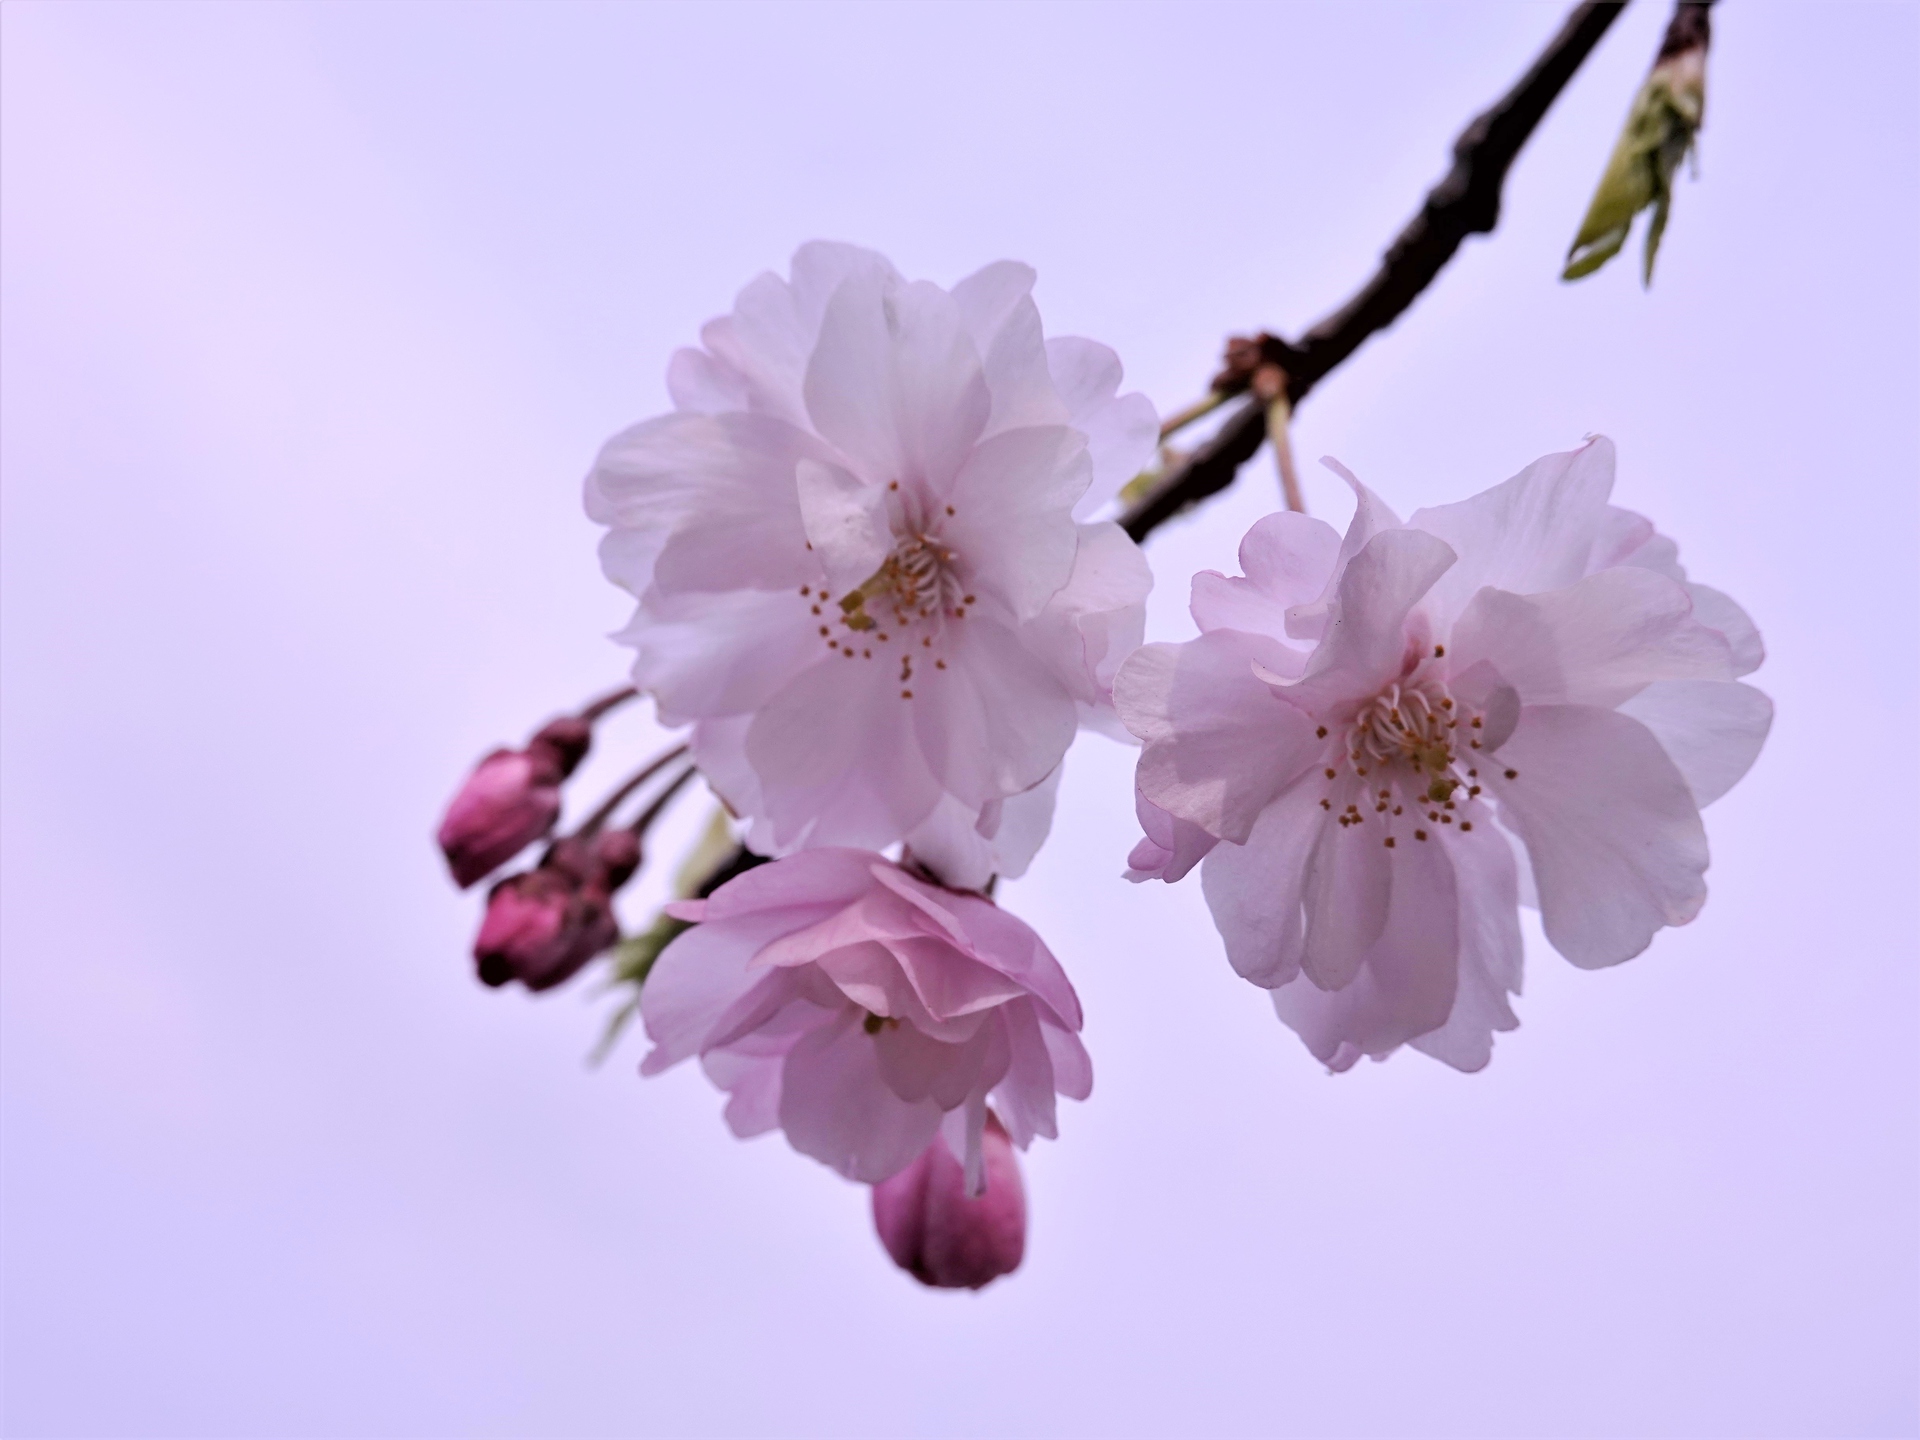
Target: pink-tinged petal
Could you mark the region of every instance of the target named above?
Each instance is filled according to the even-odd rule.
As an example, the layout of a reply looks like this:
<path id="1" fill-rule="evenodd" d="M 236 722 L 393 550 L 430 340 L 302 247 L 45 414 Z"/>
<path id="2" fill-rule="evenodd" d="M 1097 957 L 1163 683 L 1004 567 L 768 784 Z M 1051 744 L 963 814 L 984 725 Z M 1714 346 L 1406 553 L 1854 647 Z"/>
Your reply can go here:
<path id="1" fill-rule="evenodd" d="M 1648 727 L 1624 714 L 1587 706 L 1528 706 L 1511 738 L 1489 762 L 1480 762 L 1481 782 L 1500 805 L 1502 821 L 1522 837 L 1530 857 L 1547 936 L 1561 954 L 1586 969 L 1616 964 L 1642 952 L 1660 927 L 1686 923 L 1697 914 L 1706 897 L 1707 844 L 1696 803 L 1681 774 Z"/>
<path id="2" fill-rule="evenodd" d="M 922 1283 L 932 1287 L 980 1289 L 997 1277 L 1017 1269 L 1023 1256 L 1026 1224 L 1025 1198 L 1018 1166 L 1004 1129 L 988 1118 L 980 1136 L 982 1176 L 977 1198 L 970 1197 L 965 1167 L 946 1138 L 936 1138 L 908 1169 L 873 1188 L 873 1212 L 876 1229 L 891 1259 Z"/>
<path id="3" fill-rule="evenodd" d="M 670 537 L 670 532 L 663 530 L 612 529 L 602 536 L 598 546 L 598 555 L 603 573 L 614 584 L 638 599 L 652 588 L 659 555 Z"/>
<path id="4" fill-rule="evenodd" d="M 1454 663 L 1468 669 L 1485 659 L 1517 693 L 1523 705 L 1617 705 L 1651 683 L 1664 680 L 1732 680 L 1734 670 L 1725 637 L 1696 621 L 1685 587 L 1641 568 L 1621 567 L 1598 572 L 1563 589 L 1527 595 L 1489 588 L 1474 596 L 1453 632 Z"/>
<path id="5" fill-rule="evenodd" d="M 1402 529 L 1381 531 L 1347 562 L 1339 580 L 1325 636 L 1314 653 L 1300 687 L 1301 703 L 1312 708 L 1371 695 L 1402 674 L 1408 648 L 1409 614 L 1453 563 L 1452 549 L 1420 531 Z"/>
<path id="6" fill-rule="evenodd" d="M 674 939 L 660 954 L 641 993 L 641 1018 L 654 1047 L 641 1066 L 642 1075 L 656 1074 L 697 1052 L 720 1019 L 765 973 L 752 968 L 753 957 L 766 943 L 796 924 L 793 910 L 773 910 L 694 926 Z"/>
<path id="7" fill-rule="evenodd" d="M 1087 519 L 1117 496 L 1120 489 L 1150 464 L 1159 443 L 1159 419 L 1151 403 L 1143 394 L 1117 394 L 1124 373 L 1118 356 L 1109 347 L 1079 337 L 1056 337 L 1045 344 L 1053 385 L 1067 409 L 1070 423 L 1088 437 L 1093 482 L 1074 508 L 1076 519 Z"/>
<path id="8" fill-rule="evenodd" d="M 1614 476 L 1614 447 L 1605 437 L 1595 437 L 1578 450 L 1542 457 L 1509 480 L 1467 500 L 1415 512 L 1408 524 L 1447 542 L 1461 558 L 1452 571 L 1435 584 L 1427 605 L 1442 632 L 1482 588 L 1490 586 L 1521 594 L 1562 589 L 1584 576 L 1596 538 L 1608 521 L 1608 500 Z"/>
<path id="9" fill-rule="evenodd" d="M 1319 777 L 1310 775 L 1296 782 L 1259 815 L 1244 845 L 1223 846 L 1211 852 L 1202 873 L 1203 891 L 1234 970 L 1253 983 L 1269 989 L 1288 983 L 1299 972 L 1305 933 L 1304 913 L 1306 873 L 1324 822 L 1334 829 L 1318 801 L 1326 789 Z"/>
<path id="10" fill-rule="evenodd" d="M 1137 882 L 1149 879 L 1159 879 L 1169 883 L 1178 882 L 1219 844 L 1216 838 L 1200 827 L 1173 815 L 1157 806 L 1136 788 L 1136 814 L 1145 835 L 1130 854 L 1125 878 Z"/>
<path id="11" fill-rule="evenodd" d="M 1632 562 L 1631 558 L 1656 539 L 1656 528 L 1647 518 L 1618 506 L 1607 505 L 1601 518 L 1586 564 L 1586 573 Z M 1676 559 L 1671 572 L 1657 565 L 1669 578 L 1684 580 L 1684 572 L 1679 569 Z M 1677 557 L 1677 547 L 1671 553 Z"/>
<path id="12" fill-rule="evenodd" d="M 1367 957 L 1374 952 L 1387 926 L 1398 872 L 1404 864 L 1418 862 L 1417 854 L 1407 861 L 1385 846 L 1381 829 L 1373 824 L 1343 825 L 1336 820 L 1352 802 L 1365 803 L 1369 798 L 1349 775 L 1325 788 L 1330 808 L 1322 809 L 1315 798 L 1310 811 L 1297 796 L 1295 814 L 1320 810 L 1321 818 L 1301 884 L 1306 923 L 1299 962 L 1307 977 L 1322 990 L 1337 990 L 1350 983 Z M 1295 786 L 1295 791 L 1312 790 L 1310 786 Z M 1416 843 L 1411 850 L 1426 849 Z"/>
<path id="13" fill-rule="evenodd" d="M 1058 767 L 1036 786 L 1006 799 L 973 808 L 949 794 L 944 794 L 929 817 L 905 836 L 905 849 L 944 885 L 957 889 L 983 890 L 995 875 L 1013 879 L 1025 873 L 1050 827 L 1062 769 Z"/>
<path id="14" fill-rule="evenodd" d="M 1078 545 L 1068 581 L 1047 602 L 1040 614 L 1021 628 L 1021 639 L 1026 648 L 1044 661 L 1079 703 L 1102 707 L 1109 706 L 1113 679 L 1122 661 L 1138 647 L 1144 635 L 1145 600 L 1152 587 L 1152 572 L 1141 550 L 1116 523 L 1078 525 Z"/>
<path id="15" fill-rule="evenodd" d="M 1459 951 L 1458 986 L 1453 1006 L 1445 1025 L 1409 1041 L 1412 1047 L 1460 1070 L 1473 1073 L 1491 1062 L 1494 1032 L 1514 1030 L 1518 1024 L 1506 996 L 1519 993 L 1524 949 L 1517 918 L 1517 874 L 1513 854 L 1498 828 L 1489 821 L 1484 806 L 1474 804 L 1460 811 L 1476 829 L 1462 834 L 1455 825 L 1438 831 L 1454 867 L 1459 903 Z"/>
<path id="16" fill-rule="evenodd" d="M 746 737 L 746 755 L 760 781 L 765 809 L 780 848 L 800 843 L 880 848 L 895 842 L 930 814 L 944 788 L 925 760 L 915 731 L 913 705 L 902 699 L 894 671 L 886 663 L 829 653 L 829 657 L 795 677 L 757 713 Z"/>
<path id="17" fill-rule="evenodd" d="M 1032 619 L 1071 577 L 1080 536 L 1071 515 L 1074 502 L 1085 492 L 1091 474 L 1084 435 L 1066 426 L 1015 429 L 985 439 L 973 449 L 951 484 L 946 503 L 953 509 L 942 530 L 975 593 L 995 596 L 1018 622 Z"/>
<path id="18" fill-rule="evenodd" d="M 1702 809 L 1721 797 L 1746 774 L 1757 758 L 1770 729 L 1774 705 L 1764 693 L 1743 684 L 1706 681 L 1663 681 L 1650 685 L 1617 709 L 1648 727 L 1686 781 L 1697 805 Z"/>
<path id="19" fill-rule="evenodd" d="M 731 364 L 703 350 L 683 347 L 674 353 L 669 362 L 667 377 L 668 392 L 677 409 L 694 413 L 713 414 L 748 409 L 749 397 L 747 382 Z"/>
<path id="20" fill-rule="evenodd" d="M 911 918 L 912 930 L 902 928 L 894 934 L 930 934 L 955 944 L 966 945 L 969 936 L 956 907 L 969 902 L 966 898 L 950 894 L 909 875 L 901 867 L 877 858 L 870 866 L 871 874 L 886 893 L 871 891 L 863 907 L 871 913 L 884 903 L 891 909 L 903 909 Z"/>
<path id="21" fill-rule="evenodd" d="M 871 852 L 846 848 L 822 847 L 791 856 L 774 865 L 761 865 L 745 871 L 715 890 L 707 902 L 707 919 L 719 920 L 776 910 L 806 918 L 789 920 L 789 930 L 812 924 L 826 914 L 852 904 L 872 889 Z"/>
<path id="22" fill-rule="evenodd" d="M 1154 644 L 1141 647 L 1123 664 L 1115 682 L 1115 706 L 1129 729 L 1145 743 L 1135 778 L 1139 790 L 1161 808 L 1236 844 L 1244 841 L 1262 807 L 1318 757 L 1322 746 L 1313 719 L 1256 678 L 1252 667 L 1278 659 L 1282 647 L 1271 639 L 1222 630 L 1181 645 Z"/>
<path id="23" fill-rule="evenodd" d="M 875 1184 L 908 1166 L 936 1135 L 943 1108 L 931 1098 L 910 1102 L 900 1099 L 883 1079 L 875 1037 L 864 1031 L 859 1011 L 850 1006 L 836 1022 L 802 1036 L 788 1053 L 782 1076 L 780 1115 L 782 1127 L 794 1148 L 817 1159 L 851 1179 Z"/>
<path id="24" fill-rule="evenodd" d="M 1029 294 L 1035 276 L 1030 267 L 1003 260 L 957 284 L 952 295 L 968 333 L 982 359 L 984 373 L 993 404 L 981 438 L 1024 426 L 1068 424 L 1068 412 L 1052 384 L 1040 315 Z"/>
<path id="25" fill-rule="evenodd" d="M 1722 592 L 1704 585 L 1690 583 L 1685 587 L 1693 602 L 1695 620 L 1724 635 L 1731 652 L 1734 678 L 1743 677 L 1757 669 L 1764 661 L 1765 649 L 1759 632 L 1743 608 Z"/>
<path id="26" fill-rule="evenodd" d="M 1093 1071 L 1090 1056 L 1077 1035 L 1051 1022 L 1041 1015 L 1041 1033 L 1054 1071 L 1056 1092 L 1068 1098 L 1083 1101 L 1090 1097 L 1093 1086 Z"/>
<path id="27" fill-rule="evenodd" d="M 887 700 L 911 724 L 927 771 L 937 778 L 940 789 L 972 807 L 1014 795 L 1035 786 L 1058 766 L 1077 729 L 1078 717 L 1072 694 L 1044 662 L 1026 649 L 1015 634 L 991 619 L 977 614 L 949 625 L 943 650 L 945 669 L 924 665 L 913 675 L 911 700 L 902 696 L 903 687 L 889 670 Z M 933 810 L 931 800 L 914 822 Z"/>
<path id="28" fill-rule="evenodd" d="M 983 899 L 955 895 L 954 910 L 967 932 L 972 955 L 1020 983 L 1063 1025 L 1077 1031 L 1084 1022 L 1079 999 L 1060 964 L 1035 931 L 1018 918 Z"/>
<path id="29" fill-rule="evenodd" d="M 858 588 L 882 566 L 894 543 L 885 503 L 886 487 L 861 479 L 842 467 L 802 459 L 796 469 L 796 484 L 807 541 L 824 571 L 829 594 L 837 597 Z"/>
<path id="30" fill-rule="evenodd" d="M 1025 1149 L 1036 1136 L 1050 1139 L 1058 1137 L 1054 1071 L 1035 1006 L 1029 1001 L 1009 1003 L 1002 1011 L 1009 1048 L 1009 1064 L 1006 1074 L 992 1092 L 991 1100 L 1016 1146 Z"/>
<path id="31" fill-rule="evenodd" d="M 807 549 L 795 484 L 796 467 L 801 458 L 834 459 L 815 438 L 777 418 L 748 414 L 702 415 L 678 411 L 635 426 L 606 442 L 586 483 L 588 514 L 602 525 L 668 534 L 653 566 L 653 583 L 666 590 L 778 589 L 817 578 L 818 564 Z"/>
<path id="32" fill-rule="evenodd" d="M 950 295 L 927 282 L 899 283 L 857 274 L 844 282 L 828 304 L 803 387 L 814 428 L 847 455 L 864 479 L 878 483 L 920 481 L 940 490 L 946 487 L 984 429 L 991 403 L 979 358 Z"/>
<path id="33" fill-rule="evenodd" d="M 652 593 L 644 597 L 630 624 L 612 637 L 634 649 L 633 682 L 654 696 L 662 724 L 677 725 L 698 719 L 746 712 L 762 705 L 815 659 L 817 621 L 805 599 L 794 592 L 744 589 L 720 592 Z"/>
<path id="34" fill-rule="evenodd" d="M 1207 570 L 1195 575 L 1190 610 L 1200 630 L 1237 629 L 1285 640 L 1297 637 L 1297 612 L 1304 606 L 1315 611 L 1314 639 L 1321 633 L 1325 608 L 1318 604 L 1327 594 L 1340 559 L 1341 537 L 1325 523 L 1294 512 L 1280 512 L 1257 521 L 1242 540 L 1239 555 L 1244 578 L 1229 578 Z"/>
<path id="35" fill-rule="evenodd" d="M 1342 837 L 1391 855 L 1391 897 L 1386 926 L 1365 953 L 1352 981 L 1333 992 L 1316 986 L 1307 972 L 1272 993 L 1276 1012 L 1322 1062 L 1337 1070 L 1348 1068 L 1362 1054 L 1382 1057 L 1398 1046 L 1443 1026 L 1454 1006 L 1459 942 L 1457 890 L 1453 867 L 1441 842 L 1402 840 L 1394 852 L 1386 852 L 1368 826 Z"/>
<path id="36" fill-rule="evenodd" d="M 1378 534 L 1388 530 L 1400 528 L 1401 522 L 1395 512 L 1342 463 L 1329 456 L 1322 456 L 1320 463 L 1341 478 L 1354 493 L 1356 502 L 1355 512 L 1343 537 L 1331 582 L 1336 583 L 1345 565 Z"/>
<path id="37" fill-rule="evenodd" d="M 997 1007 L 1025 994 L 1027 987 L 992 968 L 961 954 L 950 945 L 934 940 L 897 939 L 887 946 L 918 998 L 936 1020 L 946 1020 Z"/>
<path id="38" fill-rule="evenodd" d="M 973 1096 L 982 1099 L 1006 1074 L 1010 1057 L 1003 1023 L 997 1014 L 982 1015 L 972 1034 L 953 1044 L 909 1024 L 882 1024 L 872 1036 L 881 1078 L 899 1099 L 912 1102 L 931 1097 L 949 1117 Z"/>

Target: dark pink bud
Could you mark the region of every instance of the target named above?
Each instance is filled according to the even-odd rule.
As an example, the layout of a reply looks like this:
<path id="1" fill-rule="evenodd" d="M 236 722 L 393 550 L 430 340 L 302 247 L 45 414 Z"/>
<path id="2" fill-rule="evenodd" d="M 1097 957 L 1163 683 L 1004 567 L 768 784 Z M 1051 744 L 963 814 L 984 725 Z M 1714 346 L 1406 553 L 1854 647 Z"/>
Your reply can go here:
<path id="1" fill-rule="evenodd" d="M 939 1135 L 907 1169 L 873 1187 L 873 1215 L 878 1234 L 893 1261 L 929 1287 L 978 1289 L 1019 1267 L 1024 1251 L 1026 1212 L 1022 1180 L 1012 1143 L 997 1118 L 989 1114 L 983 1138 L 986 1190 L 977 1198 L 966 1197 L 964 1166 Z"/>
<path id="2" fill-rule="evenodd" d="M 545 866 L 498 882 L 489 895 L 487 911 L 473 949 L 481 981 L 495 987 L 517 979 L 530 990 L 544 990 L 568 980 L 598 954 L 612 946 L 620 938 L 605 890 L 582 886 L 573 875 L 558 867 Z"/>
<path id="3" fill-rule="evenodd" d="M 591 743 L 592 724 L 577 717 L 563 717 L 541 728 L 522 751 L 499 749 L 484 757 L 449 805 L 436 838 L 458 885 L 466 889 L 550 831 L 561 811 L 559 786 L 586 754 Z"/>
<path id="4" fill-rule="evenodd" d="M 436 837 L 457 883 L 464 888 L 476 883 L 550 830 L 561 812 L 560 794 L 550 761 L 524 752 L 497 750 L 483 759 L 451 802 Z"/>

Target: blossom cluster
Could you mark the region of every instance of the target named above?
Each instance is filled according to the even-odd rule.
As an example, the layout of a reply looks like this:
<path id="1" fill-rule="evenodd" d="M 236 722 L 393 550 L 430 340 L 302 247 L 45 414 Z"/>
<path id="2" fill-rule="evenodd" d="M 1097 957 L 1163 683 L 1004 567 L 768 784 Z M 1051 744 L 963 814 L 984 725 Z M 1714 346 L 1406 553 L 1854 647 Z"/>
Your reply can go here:
<path id="1" fill-rule="evenodd" d="M 635 870 L 650 819 L 695 772 L 724 804 L 743 852 L 666 910 L 625 975 L 651 1043 L 642 1074 L 698 1059 L 740 1137 L 780 1129 L 794 1148 L 873 1188 L 874 1224 L 895 1262 L 930 1285 L 979 1287 L 1021 1262 L 1026 1210 L 1015 1152 L 1058 1133 L 1056 1098 L 1086 1099 L 1093 1084 L 1076 991 L 1041 937 L 991 899 L 995 879 L 1022 874 L 1049 830 L 1064 754 L 1082 727 L 1139 745 L 1131 879 L 1177 882 L 1196 867 L 1228 960 L 1332 1071 L 1408 1044 L 1465 1071 L 1485 1065 L 1521 984 L 1520 904 L 1537 904 L 1549 942 L 1579 966 L 1615 965 L 1701 909 L 1708 854 L 1700 813 L 1753 764 L 1772 716 L 1767 698 L 1741 682 L 1763 653 L 1753 624 L 1730 598 L 1688 580 L 1671 541 L 1611 501 L 1614 449 L 1596 437 L 1468 500 L 1399 517 L 1352 476 L 1356 513 L 1345 533 L 1292 510 L 1259 521 L 1240 545 L 1241 574 L 1194 576 L 1192 641 L 1143 644 L 1149 566 L 1113 515 L 1117 496 L 1155 455 L 1160 422 L 1103 345 L 1043 334 L 1028 267 L 1002 261 L 944 290 L 853 246 L 813 243 L 796 253 L 789 276 L 762 275 L 668 369 L 674 409 L 608 440 L 584 486 L 606 575 L 632 595 L 633 687 L 484 760 L 449 813 L 440 838 L 460 883 L 474 884 L 555 826 L 559 785 L 586 751 L 592 718 L 637 692 L 686 736 L 529 870 L 494 885 L 477 955 L 483 980 L 545 989 L 615 943 L 610 897 Z M 608 828 L 629 791 L 677 767 L 639 821 Z"/>

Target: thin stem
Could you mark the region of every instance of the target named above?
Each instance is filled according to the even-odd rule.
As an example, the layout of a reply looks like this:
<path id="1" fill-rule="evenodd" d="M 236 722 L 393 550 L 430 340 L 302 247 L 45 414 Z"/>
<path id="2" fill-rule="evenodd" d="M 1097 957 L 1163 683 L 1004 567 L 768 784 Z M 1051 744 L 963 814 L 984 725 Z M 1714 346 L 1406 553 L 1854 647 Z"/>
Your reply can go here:
<path id="1" fill-rule="evenodd" d="M 585 838 L 596 834 L 625 799 L 662 768 L 686 753 L 688 746 L 682 743 L 657 756 L 619 786 L 588 818 L 575 832 L 575 838 Z"/>
<path id="2" fill-rule="evenodd" d="M 639 693 L 636 687 L 626 686 L 606 694 L 585 705 L 578 713 L 577 718 L 592 723 L 619 706 L 636 697 Z"/>
<path id="3" fill-rule="evenodd" d="M 1286 505 L 1292 512 L 1307 513 L 1295 466 L 1290 439 L 1290 423 L 1291 405 L 1283 389 L 1266 407 L 1266 432 L 1273 449 Z"/>
<path id="4" fill-rule="evenodd" d="M 1525 75 L 1497 102 L 1463 130 L 1453 146 L 1454 163 L 1384 255 L 1376 273 L 1347 303 L 1313 327 L 1297 344 L 1283 347 L 1288 399 L 1293 406 L 1372 335 L 1390 326 L 1425 290 L 1470 234 L 1491 232 L 1497 223 L 1504 180 L 1511 164 L 1552 103 L 1622 10 L 1623 4 L 1588 0 L 1577 6 Z M 1125 512 L 1120 522 L 1136 542 L 1188 506 L 1227 487 L 1266 436 L 1267 406 L 1256 402 L 1241 406 L 1209 441 Z"/>
<path id="5" fill-rule="evenodd" d="M 628 827 L 636 837 L 642 837 L 674 797 L 698 772 L 695 766 L 689 765 L 659 794 L 648 808 Z"/>
<path id="6" fill-rule="evenodd" d="M 1172 414 L 1162 421 L 1159 432 L 1162 442 L 1183 428 L 1213 412 L 1229 398 L 1229 392 L 1214 390 L 1205 397 Z"/>

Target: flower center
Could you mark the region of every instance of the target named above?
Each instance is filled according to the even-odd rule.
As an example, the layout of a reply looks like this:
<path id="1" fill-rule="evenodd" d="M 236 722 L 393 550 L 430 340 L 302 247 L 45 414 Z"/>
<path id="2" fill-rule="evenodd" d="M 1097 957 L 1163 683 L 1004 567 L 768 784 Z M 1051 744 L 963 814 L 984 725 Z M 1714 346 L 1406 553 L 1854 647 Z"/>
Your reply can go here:
<path id="1" fill-rule="evenodd" d="M 1384 831 L 1384 845 L 1394 848 L 1397 836 L 1410 828 L 1413 840 L 1426 841 L 1443 825 L 1470 831 L 1480 807 L 1477 762 L 1485 716 L 1466 713 L 1438 680 L 1416 676 L 1404 683 L 1395 683 L 1361 707 L 1347 726 L 1340 745 L 1352 777 L 1342 777 L 1337 760 L 1325 767 L 1326 780 L 1342 784 L 1350 796 L 1352 781 L 1358 781 L 1359 796 L 1340 805 L 1337 818 L 1343 829 L 1378 822 Z M 1332 784 L 1321 808 L 1336 810 Z"/>
<path id="2" fill-rule="evenodd" d="M 799 593 L 810 605 L 826 648 L 850 659 L 885 659 L 888 648 L 898 644 L 900 699 L 912 701 L 916 664 L 944 671 L 945 623 L 965 619 L 977 596 L 967 592 L 955 551 L 940 537 L 940 520 L 925 521 L 920 507 L 911 507 L 903 500 L 892 506 L 894 546 L 878 569 L 858 587 L 833 602 L 826 591 L 803 585 Z M 945 516 L 953 516 L 953 507 L 945 506 Z"/>

